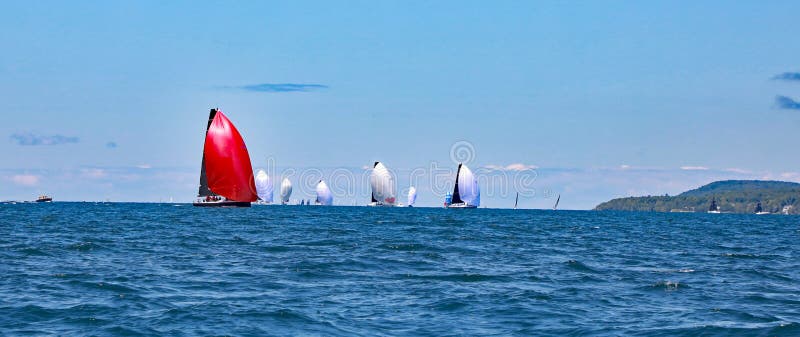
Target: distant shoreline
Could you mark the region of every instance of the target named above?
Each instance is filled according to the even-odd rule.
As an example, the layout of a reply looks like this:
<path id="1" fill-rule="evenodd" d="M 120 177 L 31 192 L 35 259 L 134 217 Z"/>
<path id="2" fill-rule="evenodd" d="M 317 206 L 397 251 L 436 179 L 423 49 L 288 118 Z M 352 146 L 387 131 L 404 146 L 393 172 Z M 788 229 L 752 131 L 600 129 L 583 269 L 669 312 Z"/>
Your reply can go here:
<path id="1" fill-rule="evenodd" d="M 777 181 L 742 180 L 727 180 L 714 182 L 693 190 L 687 191 L 676 196 L 648 196 L 617 198 L 600 204 L 593 209 L 600 211 L 610 210 L 623 211 L 658 212 L 687 213 L 708 213 L 714 201 L 718 206 L 718 213 L 753 214 L 783 214 L 787 215 L 800 214 L 800 184 L 791 182 Z"/>

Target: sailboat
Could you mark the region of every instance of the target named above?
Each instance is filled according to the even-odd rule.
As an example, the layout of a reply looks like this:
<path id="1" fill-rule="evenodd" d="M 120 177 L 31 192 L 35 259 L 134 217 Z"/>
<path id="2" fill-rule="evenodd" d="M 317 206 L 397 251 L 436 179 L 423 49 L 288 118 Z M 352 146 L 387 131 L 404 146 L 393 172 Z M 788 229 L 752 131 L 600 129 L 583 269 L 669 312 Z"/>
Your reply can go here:
<path id="1" fill-rule="evenodd" d="M 712 200 L 711 204 L 707 213 L 715 214 L 719 214 L 721 213 L 716 203 L 715 198 L 712 198 Z"/>
<path id="2" fill-rule="evenodd" d="M 280 194 L 281 200 L 281 204 L 286 205 L 289 201 L 289 199 L 292 193 L 292 185 L 291 181 L 287 178 L 282 179 Z"/>
<path id="3" fill-rule="evenodd" d="M 393 179 L 387 168 L 380 162 L 375 161 L 372 172 L 370 176 L 370 184 L 372 192 L 370 206 L 381 206 L 390 207 L 395 206 L 395 187 Z"/>
<path id="4" fill-rule="evenodd" d="M 414 203 L 415 204 L 417 197 L 417 192 L 416 188 L 412 186 L 412 187 L 409 188 L 407 203 L 408 207 L 413 207 Z"/>
<path id="5" fill-rule="evenodd" d="M 770 214 L 770 212 L 764 211 L 763 210 L 761 202 L 758 202 L 756 207 L 755 210 L 755 214 L 760 215 Z"/>
<path id="6" fill-rule="evenodd" d="M 316 188 L 316 195 L 317 193 L 315 204 L 319 205 L 328 206 L 333 205 L 333 196 L 330 189 L 324 181 L 320 180 Z"/>
<path id="7" fill-rule="evenodd" d="M 557 200 L 554 205 L 553 208 L 554 211 L 557 210 L 558 204 L 559 206 L 560 198 L 560 193 L 557 198 Z"/>
<path id="8" fill-rule="evenodd" d="M 517 209 L 519 196 L 519 194 L 517 191 L 515 199 L 515 203 L 513 209 Z"/>
<path id="9" fill-rule="evenodd" d="M 258 204 L 271 204 L 273 201 L 273 194 L 274 190 L 273 185 L 271 180 L 265 171 L 259 170 L 256 175 L 255 180 L 256 189 L 257 193 L 259 199 Z"/>
<path id="10" fill-rule="evenodd" d="M 445 202 L 445 208 L 477 208 L 480 204 L 480 191 L 476 177 L 468 167 L 461 162 L 458 167 L 455 184 L 451 199 Z"/>
<path id="11" fill-rule="evenodd" d="M 251 203 L 257 200 L 256 190 L 250 158 L 245 144 L 239 132 L 230 120 L 219 109 L 211 109 L 207 125 L 201 170 L 198 198 L 192 205 L 202 207 L 250 207 Z"/>

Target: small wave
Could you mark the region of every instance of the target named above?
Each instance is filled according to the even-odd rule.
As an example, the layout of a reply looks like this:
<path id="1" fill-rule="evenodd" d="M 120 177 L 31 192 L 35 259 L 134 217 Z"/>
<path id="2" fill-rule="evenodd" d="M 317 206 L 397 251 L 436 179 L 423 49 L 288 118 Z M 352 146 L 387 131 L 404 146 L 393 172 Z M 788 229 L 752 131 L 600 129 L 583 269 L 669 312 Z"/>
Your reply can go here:
<path id="1" fill-rule="evenodd" d="M 85 241 L 87 242 L 80 242 L 68 245 L 67 248 L 71 250 L 84 251 L 91 251 L 97 249 L 102 249 L 103 247 L 90 241 Z"/>
<path id="2" fill-rule="evenodd" d="M 464 302 L 457 300 L 444 300 L 434 303 L 432 306 L 434 310 L 448 312 L 457 311 L 468 306 L 468 304 Z"/>
<path id="3" fill-rule="evenodd" d="M 685 289 L 690 287 L 684 283 L 670 281 L 665 279 L 664 281 L 660 281 L 653 284 L 648 287 L 650 289 L 657 290 L 672 291 L 676 291 L 680 289 Z"/>
<path id="4" fill-rule="evenodd" d="M 19 252 L 22 253 L 27 256 L 51 256 L 51 254 L 41 249 L 34 247 L 25 247 L 27 248 L 20 249 Z"/>
<path id="5" fill-rule="evenodd" d="M 585 272 L 595 273 L 598 272 L 594 269 L 576 260 L 568 260 L 566 263 L 569 267 L 575 270 Z"/>
<path id="6" fill-rule="evenodd" d="M 500 280 L 504 278 L 503 276 L 499 276 L 479 274 L 453 274 L 431 275 L 422 275 L 407 274 L 399 276 L 401 277 L 417 279 L 423 279 L 444 281 L 455 282 L 480 282 L 495 281 Z"/>
<path id="7" fill-rule="evenodd" d="M 751 259 L 755 259 L 760 258 L 760 256 L 755 254 L 739 253 L 724 253 L 723 256 L 733 258 Z"/>
<path id="8" fill-rule="evenodd" d="M 100 281 L 98 282 L 93 282 L 76 280 L 72 280 L 68 283 L 73 286 L 77 286 L 90 289 L 107 291 L 119 294 L 128 294 L 135 293 L 136 289 L 123 285 L 119 284 Z"/>

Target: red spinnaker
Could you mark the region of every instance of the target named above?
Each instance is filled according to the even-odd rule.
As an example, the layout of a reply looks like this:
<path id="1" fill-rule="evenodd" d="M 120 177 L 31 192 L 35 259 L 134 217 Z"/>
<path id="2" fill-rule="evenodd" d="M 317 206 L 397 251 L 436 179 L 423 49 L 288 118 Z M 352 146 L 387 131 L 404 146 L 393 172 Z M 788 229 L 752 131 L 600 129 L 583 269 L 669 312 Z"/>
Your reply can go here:
<path id="1" fill-rule="evenodd" d="M 239 132 L 227 117 L 220 110 L 215 116 L 207 131 L 204 148 L 205 166 L 209 189 L 214 193 L 223 196 L 229 200 L 244 202 L 255 202 L 257 198 L 253 172 L 249 155 L 245 144 Z"/>

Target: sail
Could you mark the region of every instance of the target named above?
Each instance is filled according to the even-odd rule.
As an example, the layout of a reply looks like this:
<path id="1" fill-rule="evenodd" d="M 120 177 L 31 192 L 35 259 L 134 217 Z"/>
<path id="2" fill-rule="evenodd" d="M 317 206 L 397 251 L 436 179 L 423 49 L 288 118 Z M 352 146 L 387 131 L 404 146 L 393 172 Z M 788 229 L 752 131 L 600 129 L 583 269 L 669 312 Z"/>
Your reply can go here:
<path id="1" fill-rule="evenodd" d="M 519 196 L 519 194 L 517 191 L 515 199 L 514 209 L 517 209 Z"/>
<path id="2" fill-rule="evenodd" d="M 373 172 L 372 172 L 370 177 L 371 191 L 371 203 L 377 203 L 378 201 L 375 196 L 375 188 L 371 185 L 373 185 L 373 175 L 375 174 L 374 169 L 379 163 L 380 162 L 375 162 L 373 166 Z"/>
<path id="3" fill-rule="evenodd" d="M 208 188 L 212 193 L 223 196 L 229 200 L 244 202 L 252 202 L 257 200 L 256 191 L 250 158 L 245 144 L 240 134 L 233 124 L 221 111 L 217 110 L 207 130 L 204 148 L 204 160 L 205 175 Z M 202 171 L 201 173 L 201 195 L 202 193 Z"/>
<path id="4" fill-rule="evenodd" d="M 755 213 L 759 213 L 763 212 L 763 210 L 761 202 L 758 202 L 756 207 L 755 209 Z"/>
<path id="5" fill-rule="evenodd" d="M 459 173 L 457 175 L 457 187 L 456 191 L 461 201 L 468 205 L 475 206 L 480 206 L 480 191 L 477 180 L 471 170 L 465 165 L 460 165 Z M 456 196 L 454 191 L 454 199 L 453 203 L 457 203 L 455 200 Z"/>
<path id="6" fill-rule="evenodd" d="M 321 205 L 329 206 L 333 204 L 333 197 L 331 191 L 327 185 L 323 180 L 320 180 L 316 188 L 317 197 L 316 202 Z"/>
<path id="7" fill-rule="evenodd" d="M 372 191 L 372 201 L 389 205 L 393 205 L 396 201 L 394 180 L 386 167 L 381 162 L 375 162 L 370 178 L 370 183 Z"/>
<path id="8" fill-rule="evenodd" d="M 292 193 L 292 185 L 291 181 L 287 178 L 282 179 L 280 194 L 281 200 L 284 204 L 289 202 L 289 199 Z"/>
<path id="9" fill-rule="evenodd" d="M 459 164 L 457 171 L 455 183 L 454 188 L 454 190 L 450 198 L 450 200 L 449 204 L 458 204 L 463 203 L 462 199 L 460 198 L 459 185 L 459 177 L 461 172 L 462 164 Z"/>
<path id="10" fill-rule="evenodd" d="M 557 200 L 553 207 L 553 210 L 557 210 L 558 205 L 560 201 L 560 193 L 557 198 Z"/>
<path id="11" fill-rule="evenodd" d="M 273 203 L 273 198 L 274 190 L 272 182 L 270 178 L 265 171 L 259 170 L 256 175 L 255 179 L 255 183 L 258 196 L 262 201 L 269 203 Z"/>
<path id="12" fill-rule="evenodd" d="M 417 196 L 417 192 L 415 186 L 414 188 L 413 186 L 409 188 L 407 203 L 408 206 L 412 206 L 415 204 Z"/>
<path id="13" fill-rule="evenodd" d="M 208 188 L 208 184 L 206 170 L 206 160 L 205 151 L 204 149 L 201 165 L 200 185 L 199 186 L 198 196 L 201 197 L 214 196 L 215 194 Z M 206 136 L 207 134 L 212 122 L 216 115 L 217 111 L 216 109 L 211 109 L 209 115 L 206 131 Z"/>

